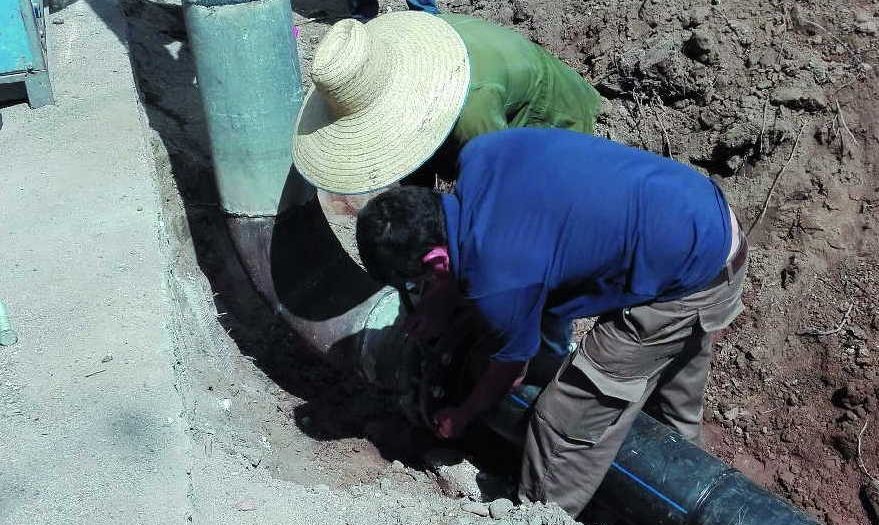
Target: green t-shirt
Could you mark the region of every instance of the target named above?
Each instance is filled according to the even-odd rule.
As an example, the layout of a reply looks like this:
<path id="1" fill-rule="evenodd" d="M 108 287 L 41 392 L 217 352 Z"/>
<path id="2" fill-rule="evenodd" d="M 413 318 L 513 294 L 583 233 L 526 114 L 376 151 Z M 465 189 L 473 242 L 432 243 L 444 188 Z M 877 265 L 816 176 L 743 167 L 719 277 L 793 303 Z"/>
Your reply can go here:
<path id="1" fill-rule="evenodd" d="M 600 94 L 577 73 L 547 51 L 513 31 L 483 20 L 463 15 L 441 14 L 437 15 L 451 25 L 461 37 L 469 55 L 471 75 L 469 93 L 459 119 L 451 133 L 450 139 L 458 149 L 471 139 L 485 133 L 513 127 L 535 127 L 562 128 L 591 134 L 601 102 Z"/>

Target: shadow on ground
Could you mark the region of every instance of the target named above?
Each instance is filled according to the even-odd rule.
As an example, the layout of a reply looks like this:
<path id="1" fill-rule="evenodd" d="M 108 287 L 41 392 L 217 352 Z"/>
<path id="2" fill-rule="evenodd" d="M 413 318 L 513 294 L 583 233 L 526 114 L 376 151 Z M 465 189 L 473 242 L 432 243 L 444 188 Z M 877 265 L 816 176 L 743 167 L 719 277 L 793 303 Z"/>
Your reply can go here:
<path id="1" fill-rule="evenodd" d="M 395 410 L 384 394 L 359 380 L 331 367 L 306 350 L 307 346 L 267 305 L 254 289 L 239 261 L 227 231 L 225 217 L 220 209 L 212 171 L 209 142 L 200 98 L 195 82 L 195 65 L 188 45 L 182 7 L 139 0 L 122 1 L 125 19 L 121 24 L 108 15 L 109 11 L 100 0 L 89 0 L 92 6 L 116 34 L 129 45 L 132 64 L 150 127 L 155 130 L 168 154 L 171 172 L 183 201 L 187 224 L 199 265 L 211 284 L 217 311 L 224 314 L 219 320 L 245 356 L 249 356 L 258 367 L 283 390 L 305 402 L 293 411 L 298 427 L 313 438 L 327 441 L 353 437 L 365 437 L 374 443 L 385 458 L 417 461 L 418 451 L 431 446 L 433 439 L 422 431 L 414 429 Z M 347 1 L 314 1 L 296 2 L 295 11 L 306 18 L 347 14 Z"/>

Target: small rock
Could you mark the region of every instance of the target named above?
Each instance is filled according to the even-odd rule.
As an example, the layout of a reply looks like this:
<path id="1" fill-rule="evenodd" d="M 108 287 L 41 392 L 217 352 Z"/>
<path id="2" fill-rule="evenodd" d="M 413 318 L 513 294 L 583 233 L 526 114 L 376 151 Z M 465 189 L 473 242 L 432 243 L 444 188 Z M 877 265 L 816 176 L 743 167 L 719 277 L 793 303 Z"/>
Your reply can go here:
<path id="1" fill-rule="evenodd" d="M 391 469 L 397 471 L 403 471 L 405 470 L 405 466 L 402 462 L 398 460 L 394 460 L 391 464 Z"/>
<path id="2" fill-rule="evenodd" d="M 101 363 L 107 363 L 111 361 L 112 361 L 113 357 L 111 354 L 107 354 L 101 359 Z"/>
<path id="3" fill-rule="evenodd" d="M 718 44 L 716 36 L 710 31 L 706 29 L 697 29 L 693 31 L 691 38 L 684 44 L 683 51 L 685 55 L 692 59 L 705 64 L 714 64 L 719 62 Z"/>
<path id="4" fill-rule="evenodd" d="M 741 156 L 737 155 L 732 155 L 725 160 L 725 165 L 728 172 L 733 173 L 737 172 L 740 169 L 744 162 L 744 160 Z M 751 354 L 749 351 L 746 355 L 749 359 Z"/>
<path id="5" fill-rule="evenodd" d="M 727 420 L 732 421 L 739 417 L 741 411 L 741 407 L 733 407 L 723 412 L 723 417 Z"/>
<path id="6" fill-rule="evenodd" d="M 698 6 L 686 12 L 680 16 L 683 27 L 687 29 L 700 26 L 710 17 L 710 9 L 706 6 Z"/>
<path id="7" fill-rule="evenodd" d="M 489 507 L 482 503 L 478 502 L 474 502 L 468 501 L 461 506 L 461 509 L 465 512 L 471 513 L 483 517 L 488 517 L 490 514 Z"/>
<path id="8" fill-rule="evenodd" d="M 542 518 L 538 515 L 533 515 L 529 518 L 528 523 L 528 525 L 544 525 L 544 522 Z"/>
<path id="9" fill-rule="evenodd" d="M 426 453 L 424 459 L 446 495 L 450 497 L 468 497 L 474 499 L 482 499 L 480 486 L 476 479 L 479 471 L 472 463 L 465 459 L 460 452 L 447 449 L 434 449 Z"/>
<path id="10" fill-rule="evenodd" d="M 857 20 L 855 23 L 855 30 L 860 33 L 868 35 L 876 35 L 879 31 L 879 25 L 877 25 L 877 21 L 874 19 L 868 19 L 864 20 Z"/>
<path id="11" fill-rule="evenodd" d="M 508 499 L 502 497 L 491 502 L 489 506 L 490 516 L 495 519 L 503 519 L 509 516 L 513 508 L 513 503 Z"/>
<path id="12" fill-rule="evenodd" d="M 827 100 L 822 90 L 816 87 L 809 88 L 805 88 L 797 86 L 781 87 L 774 91 L 770 98 L 771 103 L 777 105 L 781 105 L 798 110 L 816 111 L 827 107 Z"/>
<path id="13" fill-rule="evenodd" d="M 62 18 L 57 18 L 53 19 L 52 23 L 56 25 L 60 25 L 64 24 L 64 19 Z"/>
<path id="14" fill-rule="evenodd" d="M 847 330 L 851 335 L 857 339 L 862 340 L 867 340 L 868 336 L 865 330 L 859 326 L 855 325 L 850 325 Z"/>

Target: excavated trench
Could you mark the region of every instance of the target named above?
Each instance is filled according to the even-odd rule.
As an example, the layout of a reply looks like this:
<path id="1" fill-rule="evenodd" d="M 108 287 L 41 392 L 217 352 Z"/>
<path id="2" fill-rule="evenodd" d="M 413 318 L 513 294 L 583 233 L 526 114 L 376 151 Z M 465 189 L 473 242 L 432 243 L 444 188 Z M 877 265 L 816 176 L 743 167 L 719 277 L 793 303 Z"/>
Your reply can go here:
<path id="1" fill-rule="evenodd" d="M 684 2 L 672 9 L 644 2 L 562 2 L 453 0 L 444 4 L 450 10 L 483 16 L 512 27 L 552 50 L 594 82 L 608 100 L 598 127 L 607 136 L 702 166 L 722 183 L 741 218 L 749 224 L 757 218 L 772 177 L 791 155 L 787 175 L 779 182 L 778 197 L 757 229 L 746 303 L 750 311 L 720 343 L 708 395 L 709 444 L 715 453 L 828 523 L 867 523 L 874 502 L 862 491 L 857 456 L 875 466 L 877 440 L 864 439 L 863 452 L 855 446 L 862 423 L 875 419 L 876 320 L 870 298 L 876 290 L 876 239 L 868 233 L 876 225 L 876 160 L 861 148 L 879 142 L 871 106 L 877 95 L 865 82 L 874 77 L 875 47 L 865 43 L 877 13 L 852 5 L 840 8 L 818 2 L 794 10 L 753 0 L 732 15 L 717 2 L 710 7 Z M 229 376 L 209 371 L 193 374 L 206 386 L 236 395 L 236 374 L 264 374 L 263 389 L 270 394 L 262 422 L 240 421 L 241 432 L 230 436 L 225 445 L 282 479 L 348 488 L 387 478 L 390 461 L 405 463 L 390 476 L 416 480 L 412 490 L 430 499 L 441 493 L 457 495 L 462 489 L 427 469 L 424 460 L 434 441 L 408 424 L 378 391 L 330 367 L 301 349 L 306 346 L 256 295 L 229 241 L 214 185 L 206 130 L 180 5 L 127 0 L 131 53 L 161 168 L 172 175 L 184 207 L 171 229 L 194 244 L 199 266 L 210 281 L 219 320 L 245 358 Z M 471 443 L 494 476 L 483 477 L 478 485 L 490 496 L 502 494 L 511 485 L 503 467 L 510 464 L 495 438 L 486 432 Z M 329 18 L 303 25 L 299 44 L 304 70 L 327 21 L 344 12 L 343 3 L 297 2 L 296 13 L 304 18 Z M 321 198 L 328 222 L 351 254 L 351 217 L 345 201 Z M 816 338 L 807 334 L 836 324 L 844 312 L 843 329 Z M 272 444 L 272 454 L 254 452 L 254 442 L 264 438 Z M 800 143 L 793 142 L 800 122 L 807 125 Z M 246 434 L 248 425 L 262 428 L 258 439 Z M 828 308 L 822 298 L 834 298 L 842 306 Z M 805 428 L 818 424 L 818 438 Z M 854 13 L 851 25 L 840 13 Z"/>
<path id="2" fill-rule="evenodd" d="M 485 432 L 459 445 L 460 451 L 442 450 L 428 432 L 413 427 L 400 412 L 396 399 L 353 375 L 332 367 L 305 349 L 308 345 L 267 304 L 255 290 L 230 239 L 215 187 L 206 128 L 181 6 L 147 1 L 124 2 L 132 62 L 149 124 L 154 133 L 152 142 L 164 198 L 169 231 L 182 243 L 192 245 L 198 270 L 206 276 L 213 294 L 213 305 L 195 305 L 196 317 L 208 317 L 215 310 L 221 334 L 206 343 L 210 346 L 232 343 L 240 359 L 219 368 L 212 363 L 213 348 L 201 348 L 177 362 L 193 389 L 207 392 L 226 408 L 240 404 L 249 407 L 231 422 L 218 420 L 197 406 L 190 406 L 195 427 L 226 427 L 226 432 L 211 431 L 210 446 L 241 457 L 246 468 L 267 469 L 277 478 L 307 485 L 324 485 L 356 494 L 368 493 L 373 485 L 401 491 L 429 504 L 417 521 L 429 520 L 433 509 L 461 506 L 453 498 L 474 494 L 490 500 L 507 494 L 513 484 L 508 460 L 499 451 L 507 448 L 495 435 Z M 329 224 L 353 256 L 350 215 L 336 203 L 339 214 L 328 213 Z M 467 452 L 480 456 L 482 469 L 496 473 L 477 475 L 479 469 L 463 457 Z M 566 519 L 560 509 L 534 509 L 562 524 Z M 333 199 L 323 197 L 327 211 L 334 209 Z"/>

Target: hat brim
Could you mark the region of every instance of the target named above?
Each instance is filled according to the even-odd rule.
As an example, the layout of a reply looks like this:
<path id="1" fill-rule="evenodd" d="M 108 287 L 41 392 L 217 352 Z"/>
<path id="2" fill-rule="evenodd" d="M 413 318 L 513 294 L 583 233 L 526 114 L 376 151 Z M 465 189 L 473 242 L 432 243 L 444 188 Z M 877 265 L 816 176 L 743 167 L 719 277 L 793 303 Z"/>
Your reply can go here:
<path id="1" fill-rule="evenodd" d="M 391 56 L 391 75 L 383 91 L 362 111 L 340 117 L 334 116 L 326 100 L 312 87 L 306 96 L 297 119 L 293 144 L 293 160 L 298 171 L 314 186 L 334 193 L 353 194 L 370 192 L 392 184 L 413 172 L 432 156 L 450 133 L 460 114 L 468 92 L 470 77 L 469 61 L 465 45 L 455 30 L 439 17 L 419 12 L 400 11 L 380 16 L 365 25 L 370 37 L 381 39 Z"/>

